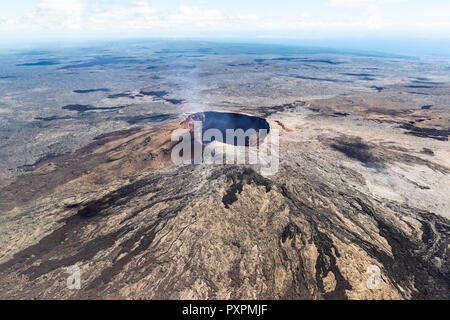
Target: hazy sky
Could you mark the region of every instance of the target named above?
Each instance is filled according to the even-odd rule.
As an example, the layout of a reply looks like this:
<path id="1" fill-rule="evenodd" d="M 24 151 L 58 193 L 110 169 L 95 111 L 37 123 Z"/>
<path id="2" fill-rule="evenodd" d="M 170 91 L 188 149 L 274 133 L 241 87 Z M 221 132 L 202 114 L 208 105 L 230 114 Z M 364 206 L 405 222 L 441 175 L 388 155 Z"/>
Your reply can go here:
<path id="1" fill-rule="evenodd" d="M 314 39 L 341 37 L 403 36 L 429 39 L 450 38 L 450 0 L 317 0 L 313 1 L 293 0 L 183 0 L 179 1 L 169 0 L 160 1 L 104 0 L 0 0 L 0 37 L 7 39 L 32 37 L 109 35 L 113 36 L 212 37 L 232 37 Z"/>

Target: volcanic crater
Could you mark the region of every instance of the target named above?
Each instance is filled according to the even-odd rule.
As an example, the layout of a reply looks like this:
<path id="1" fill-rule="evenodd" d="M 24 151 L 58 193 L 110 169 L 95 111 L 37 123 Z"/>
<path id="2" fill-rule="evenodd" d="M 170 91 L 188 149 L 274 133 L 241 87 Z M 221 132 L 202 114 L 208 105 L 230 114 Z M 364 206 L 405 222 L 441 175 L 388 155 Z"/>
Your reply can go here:
<path id="1" fill-rule="evenodd" d="M 217 130 L 215 134 L 221 135 L 223 139 L 223 142 L 236 146 L 241 145 L 238 137 L 234 136 L 232 141 L 226 138 L 227 136 L 227 129 L 239 135 L 239 130 L 244 133 L 249 134 L 245 136 L 245 145 L 249 146 L 254 137 L 257 143 L 261 142 L 260 139 L 264 141 L 265 135 L 260 136 L 260 130 L 264 130 L 268 134 L 270 131 L 270 125 L 266 119 L 241 113 L 235 113 L 211 111 L 206 111 L 193 114 L 187 117 L 187 119 L 181 123 L 182 127 L 194 131 L 194 122 L 202 122 L 202 142 L 204 145 L 219 138 L 216 136 L 211 137 L 211 141 L 205 140 L 205 134 L 208 130 L 213 129 Z"/>

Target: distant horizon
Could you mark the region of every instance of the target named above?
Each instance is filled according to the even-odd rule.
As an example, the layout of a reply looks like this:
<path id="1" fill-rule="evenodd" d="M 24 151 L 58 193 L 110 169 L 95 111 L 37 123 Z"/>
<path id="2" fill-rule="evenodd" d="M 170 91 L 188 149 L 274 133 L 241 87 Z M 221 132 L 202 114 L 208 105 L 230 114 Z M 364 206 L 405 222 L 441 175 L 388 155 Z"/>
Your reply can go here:
<path id="1" fill-rule="evenodd" d="M 0 50 L 15 51 L 44 48 L 60 48 L 77 47 L 85 45 L 101 46 L 108 43 L 145 42 L 159 41 L 178 42 L 208 42 L 220 44 L 245 44 L 261 46 L 289 47 L 303 49 L 316 49 L 356 52 L 371 54 L 380 54 L 410 56 L 430 55 L 441 56 L 445 57 L 450 56 L 450 40 L 418 39 L 380 38 L 362 38 L 358 39 L 344 38 L 308 39 L 264 38 L 240 38 L 236 37 L 230 38 L 188 37 L 111 37 L 90 36 L 92 37 L 75 37 L 69 38 L 59 37 L 31 39 L 17 39 L 3 40 L 0 44 Z"/>

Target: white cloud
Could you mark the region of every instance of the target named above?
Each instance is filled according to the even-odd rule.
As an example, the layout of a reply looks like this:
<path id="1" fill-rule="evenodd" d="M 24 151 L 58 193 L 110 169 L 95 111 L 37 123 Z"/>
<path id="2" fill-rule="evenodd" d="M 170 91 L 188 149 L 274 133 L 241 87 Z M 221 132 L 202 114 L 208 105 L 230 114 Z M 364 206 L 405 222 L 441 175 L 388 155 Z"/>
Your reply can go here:
<path id="1" fill-rule="evenodd" d="M 330 0 L 328 3 L 329 6 L 334 7 L 354 7 L 369 4 L 367 3 L 372 3 L 372 0 Z"/>
<path id="2" fill-rule="evenodd" d="M 237 5 L 232 9 L 224 7 L 220 9 L 213 8 L 210 2 L 203 5 L 197 2 L 198 6 L 190 6 L 183 4 L 176 7 L 157 7 L 157 2 L 142 0 L 117 0 L 113 1 L 99 0 L 41 0 L 32 12 L 19 17 L 0 16 L 0 31 L 47 32 L 63 33 L 67 31 L 81 32 L 80 34 L 121 32 L 134 34 L 138 31 L 150 35 L 182 35 L 195 36 L 225 34 L 238 34 L 317 35 L 348 35 L 378 32 L 388 34 L 393 32 L 415 34 L 423 33 L 433 34 L 449 32 L 450 22 L 445 14 L 445 10 L 431 10 L 427 12 L 420 10 L 413 11 L 403 10 L 404 6 L 397 6 L 397 11 L 392 11 L 390 5 L 415 0 L 329 0 L 324 4 L 313 6 L 311 12 L 301 11 L 301 5 L 298 12 L 273 13 L 269 10 L 261 10 L 254 12 L 244 10 Z"/>
<path id="3" fill-rule="evenodd" d="M 77 14 L 81 12 L 85 5 L 83 1 L 77 0 L 43 0 L 38 4 L 38 8 L 44 11 L 58 13 L 69 14 L 73 13 Z"/>
<path id="4" fill-rule="evenodd" d="M 162 19 L 169 27 L 176 26 L 201 27 L 209 27 L 223 25 L 225 22 L 226 18 L 224 14 L 218 10 L 208 9 L 202 9 L 194 7 L 190 7 L 186 5 L 180 5 L 179 10 L 175 14 L 171 14 L 166 17 L 162 17 Z"/>
<path id="5" fill-rule="evenodd" d="M 384 23 L 383 20 L 382 14 L 380 9 L 378 5 L 372 4 L 366 10 L 363 15 L 364 21 L 365 21 L 368 28 L 373 30 L 374 29 L 378 29 L 382 28 Z"/>
<path id="6" fill-rule="evenodd" d="M 37 9 L 17 23 L 16 27 L 22 29 L 37 30 L 42 29 L 64 31 L 64 30 L 99 31 L 128 30 L 145 30 L 157 28 L 167 29 L 174 28 L 199 28 L 225 26 L 228 18 L 219 10 L 198 8 L 180 4 L 176 11 L 166 12 L 158 10 L 150 5 L 148 1 L 138 1 L 126 4 L 120 3 L 112 5 L 97 1 L 75 0 L 40 0 Z M 5 22 L 0 22 L 1 29 Z"/>
<path id="7" fill-rule="evenodd" d="M 145 1 L 141 1 L 133 4 L 133 5 L 126 8 L 116 5 L 106 9 L 98 6 L 91 8 L 90 12 L 85 14 L 84 17 L 85 29 L 100 30 L 131 29 L 150 28 L 154 26 L 159 19 L 157 15 L 158 11 L 152 7 Z"/>
<path id="8" fill-rule="evenodd" d="M 33 29 L 37 28 L 44 29 L 57 29 L 78 30 L 82 29 L 82 24 L 83 12 L 87 5 L 81 0 L 41 0 L 38 4 L 36 10 L 24 18 L 22 22 L 24 24 L 30 24 L 26 27 Z"/>
<path id="9" fill-rule="evenodd" d="M 249 22 L 255 22 L 260 20 L 261 19 L 258 15 L 254 14 L 241 14 L 232 17 L 232 20 L 242 21 Z"/>
<path id="10" fill-rule="evenodd" d="M 348 8 L 361 6 L 368 5 L 387 5 L 391 4 L 404 3 L 409 1 L 407 0 L 329 0 L 328 5 L 332 7 L 343 7 Z"/>

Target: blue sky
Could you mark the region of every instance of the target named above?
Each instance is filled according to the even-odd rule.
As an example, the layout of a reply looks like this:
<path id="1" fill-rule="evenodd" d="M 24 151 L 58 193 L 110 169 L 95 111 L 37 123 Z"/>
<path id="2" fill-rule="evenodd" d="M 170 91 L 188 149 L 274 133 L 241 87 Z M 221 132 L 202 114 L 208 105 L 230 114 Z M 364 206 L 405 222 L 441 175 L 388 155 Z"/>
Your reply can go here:
<path id="1" fill-rule="evenodd" d="M 366 38 L 399 37 L 414 39 L 450 39 L 450 0 L 317 0 L 313 1 L 293 0 L 280 0 L 274 1 L 258 0 L 166 0 L 162 1 L 148 0 L 0 0 L 0 39 L 20 39 L 103 36 L 114 37 L 195 37 L 313 40 L 342 38 L 362 39 Z"/>

